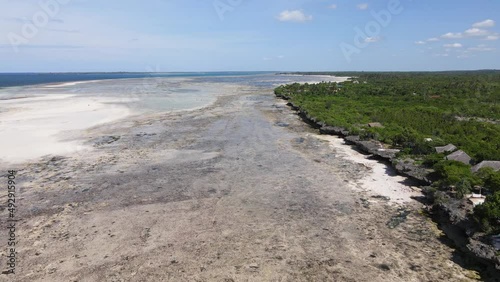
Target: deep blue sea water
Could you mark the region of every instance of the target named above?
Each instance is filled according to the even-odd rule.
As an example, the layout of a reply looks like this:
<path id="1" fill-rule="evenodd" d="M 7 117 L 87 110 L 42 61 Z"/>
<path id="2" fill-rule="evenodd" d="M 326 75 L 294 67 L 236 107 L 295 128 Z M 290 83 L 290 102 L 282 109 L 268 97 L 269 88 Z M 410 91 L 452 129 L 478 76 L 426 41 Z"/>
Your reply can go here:
<path id="1" fill-rule="evenodd" d="M 7 87 L 54 83 L 96 80 L 118 79 L 135 78 L 175 77 L 201 77 L 199 78 L 238 76 L 246 76 L 272 74 L 272 72 L 193 72 L 149 73 L 139 73 L 120 72 L 116 73 L 0 73 L 0 88 Z"/>

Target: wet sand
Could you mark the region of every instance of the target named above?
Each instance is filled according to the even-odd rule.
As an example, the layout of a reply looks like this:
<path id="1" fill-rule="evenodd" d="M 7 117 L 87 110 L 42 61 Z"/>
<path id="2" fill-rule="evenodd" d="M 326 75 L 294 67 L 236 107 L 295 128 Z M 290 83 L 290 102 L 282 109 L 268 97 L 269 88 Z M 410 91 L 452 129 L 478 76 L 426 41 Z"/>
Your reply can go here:
<path id="1" fill-rule="evenodd" d="M 192 111 L 136 116 L 86 130 L 78 138 L 86 140 L 85 145 L 94 149 L 61 156 L 50 156 L 36 162 L 18 166 L 19 208 L 19 262 L 15 281 L 436 281 L 472 281 L 478 274 L 462 267 L 463 258 L 442 241 L 442 235 L 436 227 L 421 211 L 422 205 L 416 201 L 392 201 L 363 186 L 375 165 L 356 161 L 346 156 L 343 148 L 335 149 L 331 143 L 322 139 L 269 91 L 259 91 L 246 86 L 234 87 L 209 107 Z M 402 210 L 409 211 L 409 216 L 391 229 L 388 225 Z M 0 281 L 11 281 L 12 277 L 0 274 Z M 390 177 L 379 181 L 393 182 Z M 2 170 L 13 169 L 2 164 Z"/>
<path id="2" fill-rule="evenodd" d="M 64 142 L 57 137 L 61 132 L 70 131 L 81 131 L 93 126 L 119 120 L 131 115 L 130 109 L 117 103 L 124 103 L 127 99 L 96 98 L 78 97 L 72 95 L 46 95 L 42 96 L 0 101 L 0 105 L 4 110 L 0 115 L 1 126 L 0 134 L 5 137 L 0 139 L 0 147 L 10 149 L 0 152 L 0 161 L 16 164 L 36 159 L 42 156 L 52 154 L 65 154 L 84 149 L 80 142 Z"/>

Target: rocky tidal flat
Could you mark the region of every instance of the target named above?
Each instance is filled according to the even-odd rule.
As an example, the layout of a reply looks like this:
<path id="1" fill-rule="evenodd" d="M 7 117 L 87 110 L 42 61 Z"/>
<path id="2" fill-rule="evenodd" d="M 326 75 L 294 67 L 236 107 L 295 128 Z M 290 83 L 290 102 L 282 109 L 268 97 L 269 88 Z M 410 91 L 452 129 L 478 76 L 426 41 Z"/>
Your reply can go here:
<path id="1" fill-rule="evenodd" d="M 38 161 L 19 165 L 17 177 L 20 194 L 18 235 L 20 239 L 17 281 L 437 281 L 474 281 L 486 278 L 479 267 L 471 267 L 463 256 L 447 244 L 444 235 L 423 212 L 423 205 L 417 201 L 397 201 L 366 188 L 367 178 L 380 164 L 358 162 L 347 156 L 344 146 L 337 148 L 321 137 L 280 101 L 275 99 L 271 92 L 241 86 L 229 94 L 219 96 L 217 102 L 205 108 L 192 111 L 135 116 L 86 130 L 83 137 L 93 150 L 61 156 L 48 156 Z M 8 276 L 0 275 L 0 281 L 10 281 Z M 382 182 L 392 183 L 393 179 L 387 176 Z"/>

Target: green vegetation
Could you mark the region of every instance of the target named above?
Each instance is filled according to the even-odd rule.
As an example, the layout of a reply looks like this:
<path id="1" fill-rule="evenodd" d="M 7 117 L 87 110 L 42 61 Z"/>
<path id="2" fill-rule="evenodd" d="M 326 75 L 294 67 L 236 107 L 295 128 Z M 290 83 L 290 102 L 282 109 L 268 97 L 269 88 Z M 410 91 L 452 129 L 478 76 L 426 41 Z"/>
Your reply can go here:
<path id="1" fill-rule="evenodd" d="M 275 90 L 276 94 L 289 97 L 293 103 L 328 125 L 362 129 L 383 142 L 397 146 L 419 150 L 424 138 L 431 138 L 441 145 L 452 143 L 468 153 L 478 162 L 487 159 L 500 161 L 500 71 L 490 71 L 488 72 L 404 73 L 336 73 L 336 75 L 351 75 L 355 77 L 354 82 L 309 84 L 295 84 L 279 87 Z M 381 122 L 385 128 L 368 128 L 362 125 L 371 122 Z"/>
<path id="2" fill-rule="evenodd" d="M 469 165 L 464 164 L 460 162 L 443 160 L 434 165 L 435 170 L 440 179 L 437 183 L 443 187 L 453 186 L 457 186 L 457 189 L 459 184 L 463 187 L 464 183 L 468 183 L 468 186 L 480 184 L 480 180 L 477 176 L 472 173 Z M 467 194 L 470 190 L 463 194 Z"/>
<path id="3" fill-rule="evenodd" d="M 493 160 L 500 161 L 500 71 L 475 71 L 471 72 L 399 73 L 313 73 L 353 77 L 350 81 L 341 83 L 297 84 L 276 87 L 275 94 L 288 99 L 296 106 L 327 125 L 342 127 L 359 135 L 363 139 L 376 139 L 401 150 L 401 155 L 410 155 L 418 163 L 435 170 L 435 175 L 440 179 L 434 183 L 435 189 L 445 191 L 453 185 L 458 199 L 472 191 L 474 186 L 481 185 L 496 196 L 490 196 L 483 208 L 478 209 L 477 218 L 485 229 L 492 230 L 488 225 L 498 220 L 500 213 L 500 172 L 496 172 L 489 168 L 484 168 L 474 174 L 470 166 L 459 162 L 444 160 L 445 154 L 436 154 L 434 147 L 452 143 L 472 157 L 475 163 L 485 160 Z M 367 123 L 380 122 L 384 127 L 370 127 Z"/>
<path id="4" fill-rule="evenodd" d="M 500 191 L 497 192 L 487 197 L 485 203 L 481 205 L 476 206 L 474 210 L 474 214 L 475 218 L 479 221 L 484 230 L 485 231 L 492 234 L 496 234 L 500 232 Z"/>
<path id="5" fill-rule="evenodd" d="M 496 172 L 491 168 L 487 167 L 483 167 L 485 168 L 481 168 L 477 173 L 477 175 L 481 180 L 482 184 L 485 188 L 490 190 L 494 192 L 500 192 L 500 172 Z"/>

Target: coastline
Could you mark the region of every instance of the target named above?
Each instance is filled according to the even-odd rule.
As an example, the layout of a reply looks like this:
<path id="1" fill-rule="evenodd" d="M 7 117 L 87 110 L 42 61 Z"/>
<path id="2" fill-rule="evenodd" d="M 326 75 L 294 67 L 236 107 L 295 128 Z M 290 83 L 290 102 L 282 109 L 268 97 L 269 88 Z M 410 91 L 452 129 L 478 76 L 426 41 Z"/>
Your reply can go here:
<path id="1" fill-rule="evenodd" d="M 59 94 L 40 94 L 17 96 L 6 99 L 0 100 L 2 126 L 0 133 L 10 137 L 2 139 L 0 145 L 11 150 L 4 150 L 0 156 L 1 160 L 13 165 L 18 165 L 28 161 L 35 161 L 39 158 L 48 155 L 66 155 L 77 152 L 83 153 L 93 149 L 91 146 L 85 145 L 85 130 L 100 126 L 121 121 L 125 122 L 134 116 L 141 115 L 161 115 L 167 113 L 177 113 L 194 111 L 208 107 L 215 103 L 219 95 L 227 95 L 236 89 L 234 86 L 222 84 L 199 83 L 192 87 L 189 85 L 190 78 L 166 78 L 171 83 L 185 83 L 187 86 L 176 86 L 198 89 L 204 89 L 206 93 L 192 101 L 192 105 L 186 104 L 172 105 L 173 109 L 147 110 L 147 106 L 134 106 L 138 103 L 145 103 L 144 97 L 139 88 L 137 94 L 118 96 L 90 96 L 74 94 L 65 94 L 72 92 L 61 89 Z M 55 84 L 43 84 L 28 87 L 38 89 L 56 89 L 94 83 L 109 83 L 110 80 L 67 82 Z M 145 87 L 143 79 L 131 79 L 140 87 Z M 175 103 L 175 98 L 166 97 L 162 99 L 169 99 Z M 163 79 L 155 83 L 162 83 Z M 111 84 L 116 83 L 114 79 Z"/>
<path id="2" fill-rule="evenodd" d="M 0 112 L 2 123 L 1 134 L 10 137 L 1 139 L 0 146 L 11 149 L 3 151 L 0 157 L 2 161 L 14 164 L 18 164 L 50 154 L 60 155 L 87 149 L 81 142 L 71 141 L 62 141 L 60 137 L 63 132 L 84 130 L 88 128 L 126 118 L 132 114 L 129 108 L 115 104 L 124 100 L 122 99 L 103 99 L 76 97 L 73 95 L 59 96 L 41 96 L 22 99 L 10 100 L 6 103 L 0 100 L 0 105 L 7 110 Z"/>
<path id="3" fill-rule="evenodd" d="M 367 167 L 332 152 L 331 146 L 310 133 L 305 124 L 285 106 L 277 104 L 271 92 L 240 85 L 221 97 L 211 106 L 193 111 L 132 116 L 123 121 L 103 125 L 86 130 L 87 145 L 95 148 L 87 153 L 47 157 L 20 167 L 17 177 L 23 200 L 19 210 L 19 236 L 24 238 L 19 247 L 19 257 L 23 260 L 17 281 L 61 281 L 89 279 L 103 281 L 114 279 L 133 280 L 139 277 L 152 280 L 169 275 L 170 279 L 220 281 L 225 279 L 270 281 L 279 279 L 320 281 L 334 278 L 340 280 L 400 281 L 402 276 L 408 281 L 435 280 L 441 277 L 453 280 L 472 281 L 478 274 L 473 270 L 465 269 L 452 259 L 452 249 L 441 243 L 430 222 L 418 213 L 419 206 L 405 206 L 405 219 L 400 218 L 400 207 L 381 197 L 353 189 L 353 185 L 371 172 Z"/>
<path id="4" fill-rule="evenodd" d="M 125 121 L 129 117 L 137 115 L 172 112 L 172 113 L 202 109 L 215 103 L 219 95 L 226 95 L 240 87 L 235 84 L 196 82 L 196 84 L 191 83 L 194 77 L 146 77 L 144 78 L 123 78 L 50 83 L 24 86 L 15 86 L 13 94 L 9 94 L 9 89 L 3 89 L 2 93 L 6 98 L 0 100 L 2 127 L 0 133 L 10 138 L 5 138 L 0 143 L 4 147 L 13 149 L 4 151 L 0 156 L 0 160 L 13 164 L 18 164 L 50 154 L 63 155 L 73 152 L 84 152 L 93 148 L 84 145 L 85 138 L 78 132 L 100 125 L 121 120 Z M 92 89 L 92 85 L 113 85 L 117 83 L 130 84 L 128 93 L 119 94 L 120 90 L 111 90 L 118 93 L 100 94 L 94 94 L 92 90 L 89 95 L 80 92 L 83 84 L 85 89 Z M 191 91 L 199 91 L 185 98 L 183 93 L 171 97 L 169 84 L 173 90 L 187 88 Z M 147 93 L 157 91 L 153 85 L 160 85 L 167 90 L 167 94 L 157 94 L 158 98 Z M 330 80 L 335 81 L 343 79 L 329 76 Z M 185 107 L 182 103 L 192 103 Z M 268 74 L 269 79 L 274 77 Z"/>
<path id="5" fill-rule="evenodd" d="M 377 160 L 370 159 L 370 155 L 364 155 L 349 147 L 342 138 L 334 136 L 323 135 L 319 135 L 318 138 L 328 141 L 333 149 L 343 157 L 349 160 L 367 167 L 371 171 L 359 181 L 359 187 L 354 187 L 354 188 L 368 193 L 372 196 L 381 196 L 387 198 L 389 202 L 399 205 L 409 204 L 417 198 L 423 196 L 421 190 L 417 188 L 417 183 L 407 183 L 407 177 L 399 175 L 389 166 L 385 163 L 382 163 Z"/>
<path id="6" fill-rule="evenodd" d="M 284 103 L 274 97 L 270 89 L 233 84 L 221 89 L 214 103 L 199 109 L 174 112 L 159 112 L 137 115 L 68 134 L 64 140 L 85 140 L 84 145 L 92 150 L 48 156 L 17 166 L 23 200 L 20 206 L 19 236 L 24 238 L 19 247 L 19 257 L 23 260 L 18 281 L 62 281 L 88 279 L 103 281 L 114 279 L 133 280 L 135 276 L 149 279 L 168 276 L 177 280 L 248 280 L 309 279 L 315 281 L 334 278 L 342 281 L 356 279 L 376 281 L 418 281 L 423 277 L 432 281 L 444 276 L 452 280 L 472 281 L 481 274 L 474 269 L 464 268 L 452 253 L 452 249 L 438 241 L 441 234 L 427 218 L 420 214 L 421 204 L 405 202 L 403 198 L 385 196 L 379 191 L 369 192 L 371 177 L 381 177 L 379 183 L 399 183 L 392 177 L 381 176 L 383 164 L 375 163 L 344 145 L 335 149 L 291 111 Z M 11 168 L 4 162 L 3 169 Z M 434 271 L 437 264 L 441 271 Z"/>
<path id="7" fill-rule="evenodd" d="M 445 203 L 432 207 L 434 208 L 425 207 L 431 212 L 430 217 L 439 224 L 444 233 L 453 243 L 455 248 L 465 254 L 475 262 L 483 265 L 488 268 L 488 272 L 497 274 L 500 269 L 500 258 L 492 245 L 486 243 L 484 238 L 480 234 L 476 236 L 469 236 L 470 232 L 475 233 L 476 228 L 470 222 L 471 219 L 467 217 L 459 210 L 455 206 L 461 202 L 459 200 L 449 204 Z M 431 180 L 427 179 L 419 166 L 401 164 L 400 162 L 393 162 L 395 154 L 380 150 L 380 144 L 371 143 L 371 141 L 359 141 L 359 138 L 351 138 L 348 131 L 344 128 L 327 126 L 308 114 L 299 107 L 288 101 L 287 97 L 276 95 L 279 99 L 284 100 L 287 106 L 297 114 L 303 122 L 320 131 L 320 133 L 326 136 L 336 136 L 341 139 L 345 140 L 345 145 L 350 144 L 354 146 L 362 152 L 386 161 L 387 163 L 383 165 L 395 171 L 405 179 L 409 179 L 415 182 L 415 187 L 424 187 L 431 184 Z M 417 198 L 425 199 L 427 196 L 424 190 L 417 194 L 411 187 L 412 195 L 402 192 L 403 199 L 405 194 L 416 201 Z M 369 180 L 365 183 L 365 189 L 380 192 L 386 195 L 390 195 L 389 191 L 370 185 Z M 330 138 L 321 137 L 321 138 L 330 140 Z"/>
<path id="8" fill-rule="evenodd" d="M 331 135 L 323 134 L 319 132 L 308 133 L 315 138 L 325 141 L 337 156 L 367 168 L 368 172 L 360 179 L 354 182 L 352 186 L 354 190 L 366 193 L 371 197 L 381 197 L 387 200 L 388 202 L 397 206 L 402 206 L 413 203 L 415 199 L 423 196 L 422 191 L 417 187 L 421 186 L 415 181 L 408 181 L 407 177 L 399 175 L 391 166 L 379 160 L 371 158 L 372 155 L 367 152 L 360 153 L 360 150 L 356 150 L 351 146 L 341 137 L 337 135 Z M 286 107 L 288 103 L 287 101 L 277 102 L 280 107 Z M 291 110 L 296 110 L 293 106 Z"/>

